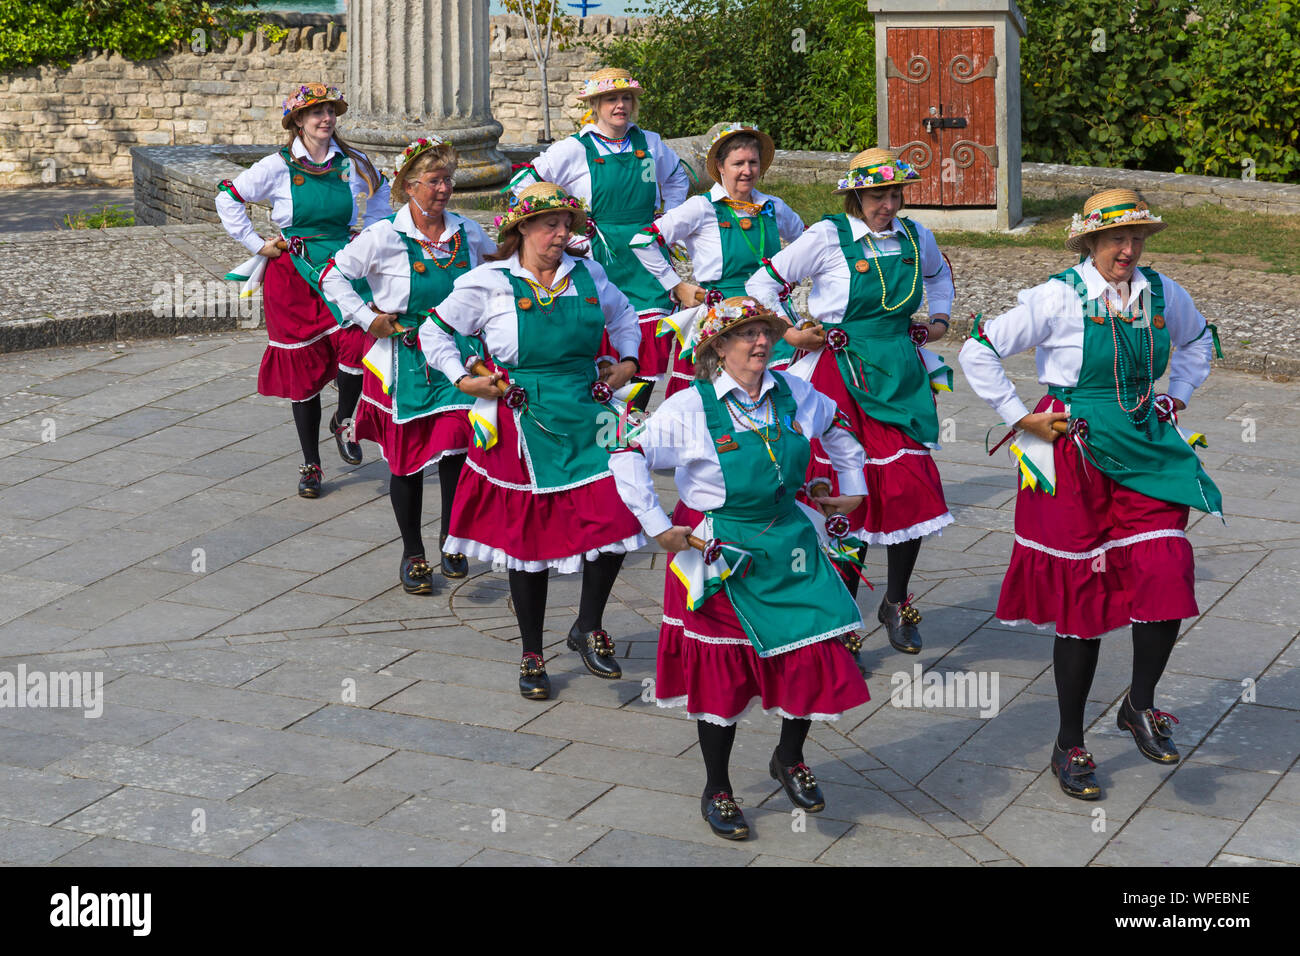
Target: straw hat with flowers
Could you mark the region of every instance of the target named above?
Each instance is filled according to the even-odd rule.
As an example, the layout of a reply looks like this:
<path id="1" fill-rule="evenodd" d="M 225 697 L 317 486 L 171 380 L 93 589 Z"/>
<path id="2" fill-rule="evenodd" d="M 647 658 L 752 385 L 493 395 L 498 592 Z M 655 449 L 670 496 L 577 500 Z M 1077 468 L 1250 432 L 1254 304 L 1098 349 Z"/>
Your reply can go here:
<path id="1" fill-rule="evenodd" d="M 517 228 L 520 223 L 530 218 L 550 212 L 563 211 L 571 214 L 571 232 L 580 235 L 586 234 L 588 221 L 583 201 L 579 198 L 571 196 L 561 187 L 553 183 L 539 182 L 528 187 L 510 199 L 511 204 L 508 211 L 494 220 L 499 229 L 498 242 L 502 241 L 509 232 Z"/>
<path id="2" fill-rule="evenodd" d="M 698 356 L 701 352 L 716 346 L 722 335 L 756 322 L 766 323 L 774 341 L 783 335 L 788 323 L 757 300 L 748 296 L 736 296 L 709 303 L 707 314 L 698 326 L 693 347 L 694 354 Z"/>
<path id="3" fill-rule="evenodd" d="M 310 83 L 297 86 L 283 102 L 282 128 L 291 131 L 294 127 L 293 117 L 299 112 L 322 103 L 330 102 L 335 104 L 335 115 L 339 116 L 345 113 L 348 107 L 339 88 L 319 83 Z"/>
<path id="4" fill-rule="evenodd" d="M 908 185 L 920 181 L 921 176 L 914 166 L 899 160 L 893 151 L 881 148 L 871 148 L 858 153 L 850 162 L 846 176 L 839 180 L 835 193 L 844 193 L 854 190 L 899 185 Z"/>
<path id="5" fill-rule="evenodd" d="M 705 162 L 708 173 L 715 182 L 721 182 L 717 157 L 720 150 L 728 138 L 738 134 L 748 134 L 758 140 L 760 149 L 760 177 L 765 174 L 774 157 L 775 147 L 772 138 L 753 125 L 741 123 L 729 123 L 716 133 L 709 146 Z"/>
<path id="6" fill-rule="evenodd" d="M 1134 191 L 1127 189 L 1109 189 L 1095 194 L 1085 201 L 1082 215 L 1074 213 L 1065 244 L 1067 249 L 1078 254 L 1085 254 L 1087 237 L 1106 230 L 1121 227 L 1136 227 L 1142 229 L 1146 237 L 1167 228 L 1167 224 L 1151 212 L 1146 202 Z"/>

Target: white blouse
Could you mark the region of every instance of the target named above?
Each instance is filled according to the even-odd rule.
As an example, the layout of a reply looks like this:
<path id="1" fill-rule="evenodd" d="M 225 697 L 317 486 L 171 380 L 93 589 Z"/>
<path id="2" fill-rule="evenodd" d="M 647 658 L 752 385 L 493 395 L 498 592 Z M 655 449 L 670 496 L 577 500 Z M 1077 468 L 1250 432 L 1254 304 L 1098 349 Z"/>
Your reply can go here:
<path id="1" fill-rule="evenodd" d="M 705 285 L 721 278 L 723 271 L 721 232 L 718 225 L 714 203 L 727 197 L 728 193 L 721 184 L 715 184 L 708 194 L 693 196 L 654 222 L 668 247 L 679 242 L 684 244 L 690 257 L 696 283 Z M 638 259 L 668 292 L 674 289 L 681 280 L 671 264 L 660 253 L 653 237 L 639 233 L 629 242 Z M 784 201 L 754 189 L 752 201 L 760 206 L 770 204 L 773 217 L 768 223 L 774 223 L 781 240 L 792 241 L 802 234 L 805 227 L 803 221 Z M 756 229 L 750 234 L 757 247 Z"/>
<path id="2" fill-rule="evenodd" d="M 958 359 L 973 390 L 995 410 L 1009 426 L 1030 413 L 1003 369 L 1000 359 L 1035 347 L 1039 383 L 1070 388 L 1078 384 L 1083 357 L 1084 315 L 1078 292 L 1061 280 L 1053 279 L 1019 293 L 1019 305 L 983 324 L 983 332 L 993 350 L 971 338 L 963 346 Z M 1188 293 L 1173 280 L 1160 273 L 1165 301 L 1164 316 L 1174 350 L 1169 361 L 1169 395 L 1187 404 L 1192 393 L 1209 375 L 1212 353 L 1212 335 Z M 1113 302 L 1121 300 L 1121 290 L 1109 285 L 1089 259 L 1073 268 L 1085 284 L 1088 301 L 1096 300 L 1110 288 Z M 1142 272 L 1135 270 L 1124 307 L 1125 312 L 1150 286 Z"/>
<path id="3" fill-rule="evenodd" d="M 352 287 L 349 280 L 366 278 L 373 293 L 375 305 L 387 313 L 400 314 L 406 311 L 409 302 L 411 281 L 410 261 L 403 235 L 419 241 L 429 239 L 414 225 L 409 206 L 401 207 L 391 222 L 385 218 L 369 226 L 334 255 L 334 267 L 326 272 L 321 282 L 322 290 L 329 299 L 338 305 L 345 319 L 367 331 L 375 314 Z M 463 224 L 468 247 L 467 253 L 471 267 L 481 264 L 484 256 L 496 252 L 496 246 L 478 223 L 448 211 L 444 213 L 444 229 L 437 241 L 448 244 Z M 431 262 L 430 268 L 437 268 L 426 250 L 422 250 L 424 259 Z"/>
<path id="4" fill-rule="evenodd" d="M 516 364 L 519 353 L 516 298 L 505 270 L 518 277 L 539 281 L 536 276 L 522 266 L 517 253 L 504 261 L 484 263 L 458 279 L 451 293 L 436 309 L 438 317 L 449 326 L 466 336 L 480 334 L 491 357 L 508 364 Z M 638 357 L 640 342 L 638 315 L 624 294 L 609 281 L 603 267 L 589 259 L 583 261 L 593 281 L 612 344 L 621 359 Z M 427 362 L 454 382 L 466 373 L 454 339 L 430 320 L 420 325 L 419 340 Z M 572 271 L 577 260 L 565 252 L 555 276 L 553 287 Z M 576 283 L 570 281 L 559 297 L 571 297 L 579 294 Z"/>
<path id="5" fill-rule="evenodd" d="M 832 222 L 821 220 L 809 227 L 801 236 L 772 257 L 772 265 L 788 283 L 797 284 L 807 277 L 813 277 L 813 286 L 808 298 L 808 310 L 811 316 L 824 324 L 841 323 L 848 302 L 850 283 L 849 267 L 840 246 L 837 230 Z M 930 315 L 950 314 L 955 291 L 951 272 L 939 249 L 933 234 L 921 223 L 910 220 L 916 230 L 922 278 Z M 899 219 L 895 218 L 885 232 L 869 232 L 877 253 L 864 241 L 870 230 L 860 218 L 849 216 L 848 221 L 853 238 L 859 242 L 864 257 L 889 256 L 912 254 L 912 246 Z M 778 296 L 781 286 L 764 268 L 760 268 L 746 284 L 746 292 L 779 312 Z"/>
<path id="6" fill-rule="evenodd" d="M 272 223 L 282 230 L 294 222 L 290 170 L 277 152 L 267 156 L 231 180 L 236 190 L 247 203 L 270 203 L 270 216 Z M 216 197 L 215 204 L 222 223 L 228 234 L 252 253 L 258 253 L 267 241 L 255 231 L 244 205 L 223 190 Z M 384 218 L 391 212 L 388 182 L 381 177 L 379 188 L 366 201 L 365 227 Z M 347 181 L 353 196 L 353 208 L 350 222 L 355 224 L 357 217 L 357 197 L 365 197 L 370 187 L 352 162 Z M 295 158 L 311 158 L 301 138 L 295 137 L 290 150 Z M 335 141 L 331 140 L 329 155 L 342 152 Z"/>
<path id="7" fill-rule="evenodd" d="M 572 195 L 582 199 L 590 205 L 592 190 L 586 150 L 576 135 L 558 141 L 538 156 L 532 165 L 541 181 L 555 183 Z M 657 133 L 643 129 L 647 147 L 654 160 L 656 185 L 659 193 L 657 206 L 669 211 L 680 205 L 689 194 L 689 180 L 678 156 Z M 538 181 L 524 168 L 512 180 L 511 187 L 516 194 Z M 593 136 L 597 150 L 610 154 L 623 151 Z M 595 124 L 586 124 L 577 136 L 599 131 Z M 629 136 L 632 128 L 637 124 L 629 124 Z"/>
<path id="8" fill-rule="evenodd" d="M 721 507 L 726 501 L 725 483 L 714 441 L 708 429 L 702 398 L 696 388 L 687 388 L 666 399 L 646 423 L 646 428 L 635 441 L 642 453 L 627 451 L 611 454 L 609 466 L 625 504 L 639 520 L 646 535 L 653 537 L 669 529 L 673 523 L 658 501 L 650 471 L 671 468 L 675 470 L 675 481 L 682 501 L 700 513 Z M 765 371 L 760 394 L 764 396 L 775 385 L 773 375 L 781 375 L 790 387 L 797 409 L 795 418 L 806 437 L 819 437 L 838 474 L 841 495 L 867 495 L 864 473 L 865 453 L 853 433 L 833 425 L 837 409 L 833 401 L 803 380 L 781 371 Z M 742 401 L 749 402 L 748 393 L 725 371 L 714 381 L 719 400 L 732 392 Z M 749 427 L 732 413 L 731 419 L 738 431 Z"/>

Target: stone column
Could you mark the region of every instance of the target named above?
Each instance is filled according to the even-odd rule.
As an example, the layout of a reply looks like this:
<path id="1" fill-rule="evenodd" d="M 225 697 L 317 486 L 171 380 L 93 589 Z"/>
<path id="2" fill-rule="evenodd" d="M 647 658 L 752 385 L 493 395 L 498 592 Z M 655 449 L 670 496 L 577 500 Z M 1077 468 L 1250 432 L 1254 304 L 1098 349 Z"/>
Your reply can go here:
<path id="1" fill-rule="evenodd" d="M 348 75 L 345 93 L 350 108 L 341 125 L 343 135 L 390 171 L 396 155 L 416 136 L 432 133 L 452 142 L 460 156 L 456 177 L 458 189 L 478 189 L 502 182 L 509 176 L 510 163 L 496 148 L 503 127 L 490 115 L 489 0 L 351 0 L 347 5 L 347 41 Z"/>

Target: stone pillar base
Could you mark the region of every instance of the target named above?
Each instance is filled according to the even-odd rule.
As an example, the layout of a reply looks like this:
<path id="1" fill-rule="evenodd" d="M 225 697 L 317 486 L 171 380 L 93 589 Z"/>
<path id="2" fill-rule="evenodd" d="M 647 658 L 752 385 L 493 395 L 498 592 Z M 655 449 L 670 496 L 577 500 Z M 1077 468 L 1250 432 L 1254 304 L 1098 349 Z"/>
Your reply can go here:
<path id="1" fill-rule="evenodd" d="M 482 188 L 504 183 L 511 173 L 511 162 L 496 147 L 503 126 L 494 119 L 485 124 L 449 127 L 445 119 L 435 124 L 423 125 L 413 122 L 409 125 L 397 125 L 389 118 L 380 119 L 364 115 L 354 116 L 350 111 L 340 132 L 348 143 L 357 147 L 387 173 L 391 173 L 396 158 L 409 143 L 418 137 L 433 134 L 447 140 L 456 148 L 459 158 L 456 174 L 457 190 Z"/>

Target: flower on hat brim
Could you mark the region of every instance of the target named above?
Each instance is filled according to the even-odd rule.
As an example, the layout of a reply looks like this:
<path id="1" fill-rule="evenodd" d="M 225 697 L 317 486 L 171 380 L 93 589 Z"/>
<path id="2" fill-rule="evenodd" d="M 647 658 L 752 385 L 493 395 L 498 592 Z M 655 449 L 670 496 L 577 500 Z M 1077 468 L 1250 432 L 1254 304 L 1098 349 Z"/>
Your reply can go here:
<path id="1" fill-rule="evenodd" d="M 889 162 L 851 169 L 846 177 L 838 180 L 836 192 L 844 192 L 856 189 L 895 185 L 901 185 L 920 180 L 920 175 L 913 165 L 900 161 Z"/>

